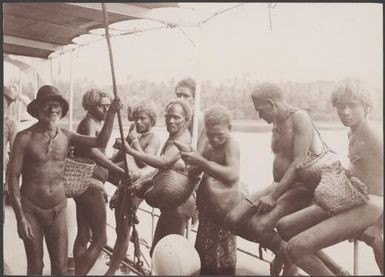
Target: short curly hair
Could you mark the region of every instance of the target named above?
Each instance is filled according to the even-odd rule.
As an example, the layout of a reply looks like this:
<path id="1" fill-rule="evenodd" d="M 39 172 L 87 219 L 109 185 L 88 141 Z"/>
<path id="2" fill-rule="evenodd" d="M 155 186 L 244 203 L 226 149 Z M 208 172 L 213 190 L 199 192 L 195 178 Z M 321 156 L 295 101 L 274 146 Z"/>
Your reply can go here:
<path id="1" fill-rule="evenodd" d="M 368 113 L 372 107 L 372 103 L 369 95 L 365 87 L 361 81 L 348 79 L 340 82 L 338 84 L 332 93 L 331 100 L 333 107 L 337 107 L 344 99 L 354 99 L 359 101 L 363 106 L 366 113 Z"/>
<path id="2" fill-rule="evenodd" d="M 188 125 L 192 118 L 192 109 L 189 103 L 185 100 L 181 98 L 173 98 L 166 106 L 165 111 L 167 112 L 170 107 L 177 104 L 181 106 L 183 108 L 185 115 L 185 119 Z"/>
<path id="3" fill-rule="evenodd" d="M 215 105 L 205 111 L 204 115 L 206 128 L 209 128 L 210 126 L 219 125 L 217 124 L 224 125 L 231 125 L 231 116 L 230 112 L 228 108 L 222 105 Z"/>
<path id="4" fill-rule="evenodd" d="M 195 98 L 196 85 L 195 81 L 191 78 L 187 78 L 180 80 L 177 84 L 175 88 L 175 92 L 180 87 L 186 87 L 190 89 L 192 94 L 192 97 Z"/>
<path id="5" fill-rule="evenodd" d="M 265 101 L 269 98 L 273 99 L 274 100 L 282 100 L 283 98 L 283 90 L 277 85 L 273 83 L 268 82 L 264 82 L 256 86 L 253 90 L 251 94 L 251 98 L 253 99 L 254 103 L 260 103 Z"/>
<path id="6" fill-rule="evenodd" d="M 157 118 L 158 108 L 156 104 L 152 101 L 149 99 L 142 99 L 144 100 L 138 102 L 133 105 L 132 110 L 133 117 L 135 118 L 137 115 L 138 114 L 142 112 L 144 113 L 150 118 L 152 126 L 153 126 L 156 124 Z"/>
<path id="7" fill-rule="evenodd" d="M 94 88 L 92 88 L 87 91 L 84 94 L 82 98 L 82 105 L 85 110 L 88 111 L 88 110 L 91 106 L 96 105 L 100 103 L 100 99 L 106 97 L 112 100 L 112 96 L 106 91 L 102 89 Z"/>

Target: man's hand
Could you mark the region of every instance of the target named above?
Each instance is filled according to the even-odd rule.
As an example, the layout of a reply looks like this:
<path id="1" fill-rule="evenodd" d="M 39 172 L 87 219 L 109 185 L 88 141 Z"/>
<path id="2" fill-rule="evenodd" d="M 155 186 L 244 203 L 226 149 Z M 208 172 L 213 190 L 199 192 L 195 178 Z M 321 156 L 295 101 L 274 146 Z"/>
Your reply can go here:
<path id="1" fill-rule="evenodd" d="M 263 214 L 269 212 L 274 208 L 276 204 L 276 200 L 270 195 L 266 195 L 262 197 L 255 203 L 255 205 L 257 209 L 256 214 Z"/>
<path id="2" fill-rule="evenodd" d="M 189 152 L 181 151 L 181 158 L 187 163 L 191 165 L 195 165 L 199 166 L 202 164 L 203 158 L 200 153 L 196 152 L 198 151 L 193 151 Z"/>
<path id="3" fill-rule="evenodd" d="M 122 145 L 122 141 L 121 138 L 117 138 L 116 137 L 115 142 L 112 147 L 116 149 L 120 149 Z"/>
<path id="4" fill-rule="evenodd" d="M 110 106 L 108 111 L 114 113 L 115 113 L 123 108 L 123 104 L 121 102 L 119 98 L 118 98 L 113 99 Z"/>
<path id="5" fill-rule="evenodd" d="M 132 154 L 133 148 L 126 142 L 128 141 L 124 141 L 124 150 L 127 152 L 125 153 Z"/>
<path id="6" fill-rule="evenodd" d="M 30 239 L 32 239 L 34 235 L 33 236 L 32 228 L 30 224 L 26 218 L 23 218 L 19 223 L 18 221 L 17 228 L 19 237 L 23 240 Z"/>

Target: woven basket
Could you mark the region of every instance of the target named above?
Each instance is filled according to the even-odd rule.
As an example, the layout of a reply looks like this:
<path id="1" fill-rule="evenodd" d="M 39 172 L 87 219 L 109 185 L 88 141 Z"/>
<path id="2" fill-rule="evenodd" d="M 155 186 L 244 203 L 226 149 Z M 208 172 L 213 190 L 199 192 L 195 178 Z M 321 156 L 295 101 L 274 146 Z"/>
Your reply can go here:
<path id="1" fill-rule="evenodd" d="M 357 177 L 348 178 L 344 169 L 339 166 L 332 166 L 326 167 L 322 170 L 322 175 L 321 180 L 314 192 L 314 199 L 316 204 L 332 215 L 336 214 L 340 212 L 366 203 L 368 199 L 367 187 Z"/>
<path id="2" fill-rule="evenodd" d="M 159 171 L 153 178 L 153 186 L 144 194 L 146 202 L 151 206 L 157 208 L 164 209 L 168 209 L 177 207 L 184 203 L 192 193 L 195 187 L 199 181 L 199 177 L 194 177 L 190 176 L 183 172 L 177 171 L 173 169 L 168 169 Z"/>
<path id="3" fill-rule="evenodd" d="M 314 189 L 318 185 L 321 180 L 322 168 L 332 165 L 340 165 L 340 161 L 339 161 L 337 156 L 334 152 L 329 149 L 325 149 L 322 153 L 318 155 L 310 152 L 307 156 L 296 168 L 297 175 L 300 181 L 307 185 L 312 187 Z"/>
<path id="4" fill-rule="evenodd" d="M 66 192 L 66 197 L 69 198 L 76 197 L 83 193 L 87 189 L 89 185 L 89 181 L 93 173 L 95 163 L 91 160 L 83 158 L 67 158 L 65 162 L 64 176 Z"/>

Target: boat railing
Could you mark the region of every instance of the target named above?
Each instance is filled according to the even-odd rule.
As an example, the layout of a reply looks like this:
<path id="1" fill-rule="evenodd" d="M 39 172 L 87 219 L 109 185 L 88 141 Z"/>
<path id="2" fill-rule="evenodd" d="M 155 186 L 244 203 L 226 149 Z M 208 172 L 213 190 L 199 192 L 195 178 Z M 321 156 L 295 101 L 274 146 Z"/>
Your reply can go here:
<path id="1" fill-rule="evenodd" d="M 138 266 L 133 260 L 126 256 L 126 258 L 121 262 L 125 266 L 132 272 L 138 275 L 153 275 L 153 270 L 152 263 L 148 261 L 141 250 L 141 255 L 144 261 L 145 266 Z M 261 246 L 260 247 L 257 255 L 249 251 L 238 246 L 237 251 L 250 257 L 255 258 L 263 262 L 270 264 L 272 260 L 268 258 L 272 256 L 272 254 L 270 251 L 265 249 L 268 255 L 263 255 L 263 252 Z M 157 213 L 155 208 L 145 209 L 147 208 L 138 207 L 138 211 L 151 216 L 151 239 L 153 238 L 156 226 L 155 222 L 158 217 L 159 219 L 159 214 Z M 359 255 L 358 240 L 353 240 L 354 245 L 353 250 L 353 274 L 357 275 L 359 270 L 358 263 L 358 253 Z M 139 240 L 140 245 L 143 246 L 148 250 L 151 248 L 151 244 L 149 244 L 145 239 L 141 238 Z M 104 252 L 111 257 L 113 250 L 113 246 L 108 245 L 104 248 Z M 196 234 L 197 232 L 195 227 L 191 228 L 190 225 L 185 229 L 190 228 L 190 230 L 186 230 L 186 234 L 191 231 L 191 232 Z M 107 227 L 115 230 L 115 226 L 114 226 L 107 222 Z M 110 198 L 113 196 L 107 193 L 108 197 Z M 191 236 L 185 236 L 191 240 Z"/>
<path id="2" fill-rule="evenodd" d="M 143 259 L 146 266 L 145 266 L 140 270 L 133 260 L 126 256 L 126 257 L 122 262 L 123 265 L 127 267 L 134 273 L 139 275 L 143 275 L 143 271 L 144 272 L 149 275 L 153 273 L 152 263 L 148 261 L 143 253 L 140 253 Z M 159 214 L 157 213 L 155 208 L 145 209 L 147 208 L 138 207 L 137 210 L 147 215 L 151 216 L 151 239 L 153 238 L 156 226 L 155 222 L 158 217 L 159 219 Z M 237 247 L 237 251 L 251 257 L 270 264 L 271 260 L 265 258 L 260 248 L 260 251 L 258 251 L 258 255 L 244 249 Z M 139 240 L 140 245 L 145 247 L 148 251 L 151 247 L 151 243 L 150 245 L 145 239 L 141 238 Z M 110 245 L 106 245 L 104 251 L 107 255 L 111 256 L 114 248 Z M 196 234 L 197 232 L 196 228 L 190 228 L 190 230 L 186 230 L 186 234 L 191 231 L 192 233 Z M 107 227 L 115 230 L 115 226 L 107 222 Z M 110 198 L 113 196 L 107 193 L 108 197 Z"/>

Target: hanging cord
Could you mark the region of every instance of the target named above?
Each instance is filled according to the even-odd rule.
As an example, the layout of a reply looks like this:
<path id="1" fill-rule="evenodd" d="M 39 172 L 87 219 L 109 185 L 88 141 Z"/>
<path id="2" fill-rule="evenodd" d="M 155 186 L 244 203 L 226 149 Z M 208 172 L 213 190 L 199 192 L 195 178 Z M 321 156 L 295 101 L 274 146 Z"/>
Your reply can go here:
<path id="1" fill-rule="evenodd" d="M 186 39 L 190 41 L 193 45 L 195 48 L 196 44 L 193 40 L 193 39 L 190 38 L 183 29 L 179 26 L 177 26 L 177 29 L 184 35 Z"/>
<path id="2" fill-rule="evenodd" d="M 272 24 L 271 9 L 272 9 L 276 8 L 277 4 L 278 3 L 273 3 L 269 2 L 268 5 L 269 21 L 269 26 L 271 31 L 273 30 L 272 28 Z"/>
<path id="3" fill-rule="evenodd" d="M 208 22 L 208 21 L 217 16 L 221 14 L 231 10 L 245 4 L 246 3 L 240 3 L 236 5 L 229 8 L 224 9 L 218 12 L 216 12 L 212 15 L 199 23 L 202 23 L 200 24 L 204 23 Z"/>

